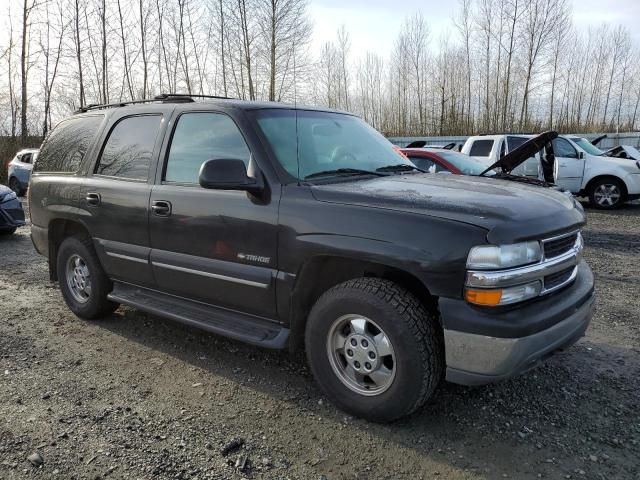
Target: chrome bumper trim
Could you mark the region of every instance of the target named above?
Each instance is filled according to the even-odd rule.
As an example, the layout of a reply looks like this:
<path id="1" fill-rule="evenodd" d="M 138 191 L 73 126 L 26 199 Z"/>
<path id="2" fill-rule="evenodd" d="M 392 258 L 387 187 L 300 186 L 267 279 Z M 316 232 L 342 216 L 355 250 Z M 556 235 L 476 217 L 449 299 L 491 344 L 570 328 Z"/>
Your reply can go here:
<path id="1" fill-rule="evenodd" d="M 491 271 L 473 270 L 467 271 L 465 285 L 474 288 L 501 288 L 515 286 L 539 280 L 543 283 L 543 287 L 540 296 L 559 289 L 572 282 L 577 274 L 577 266 L 580 262 L 582 254 L 583 244 L 581 236 L 578 231 L 578 236 L 574 245 L 570 250 L 561 255 L 549 259 L 544 258 L 539 262 L 531 265 L 505 270 L 495 270 Z M 562 283 L 547 290 L 544 286 L 544 277 L 566 270 L 573 267 L 571 275 Z M 543 243 L 574 234 L 574 232 L 566 235 L 543 240 Z"/>

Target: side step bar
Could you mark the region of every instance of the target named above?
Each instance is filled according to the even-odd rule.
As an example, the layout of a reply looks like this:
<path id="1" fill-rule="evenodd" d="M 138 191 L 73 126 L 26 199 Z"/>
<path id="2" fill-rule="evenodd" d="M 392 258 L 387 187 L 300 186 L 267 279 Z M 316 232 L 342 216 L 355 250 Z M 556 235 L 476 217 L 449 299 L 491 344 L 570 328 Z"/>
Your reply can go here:
<path id="1" fill-rule="evenodd" d="M 262 347 L 276 349 L 286 348 L 290 330 L 272 321 L 263 318 L 188 300 L 164 294 L 156 291 L 117 282 L 114 282 L 114 290 L 107 296 L 112 301 L 133 307 L 151 314 L 170 319 L 224 336 Z"/>

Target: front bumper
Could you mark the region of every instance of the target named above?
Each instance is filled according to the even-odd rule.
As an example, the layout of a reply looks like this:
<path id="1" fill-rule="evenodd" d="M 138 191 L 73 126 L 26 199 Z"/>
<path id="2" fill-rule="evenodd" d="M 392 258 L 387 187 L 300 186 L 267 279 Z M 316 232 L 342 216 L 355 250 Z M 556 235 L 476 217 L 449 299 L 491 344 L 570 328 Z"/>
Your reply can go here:
<path id="1" fill-rule="evenodd" d="M 441 299 L 440 308 L 443 320 L 447 369 L 445 378 L 451 382 L 466 385 L 478 385 L 500 381 L 530 370 L 557 350 L 570 346 L 583 336 L 593 315 L 595 303 L 593 273 L 584 261 L 579 264 L 577 277 L 573 284 L 562 290 L 519 307 L 503 310 L 478 309 L 461 300 Z"/>

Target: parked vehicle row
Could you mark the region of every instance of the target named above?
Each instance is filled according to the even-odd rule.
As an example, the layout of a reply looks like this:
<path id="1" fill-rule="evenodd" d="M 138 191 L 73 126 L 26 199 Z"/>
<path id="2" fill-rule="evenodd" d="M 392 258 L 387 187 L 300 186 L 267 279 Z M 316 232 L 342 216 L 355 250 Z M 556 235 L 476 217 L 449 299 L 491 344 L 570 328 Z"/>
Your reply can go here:
<path id="1" fill-rule="evenodd" d="M 424 405 L 442 380 L 473 386 L 501 380 L 527 371 L 559 349 L 567 347 L 583 335 L 593 314 L 594 276 L 582 257 L 584 213 L 577 200 L 549 187 L 496 179 L 530 155 L 531 140 L 501 159 L 494 177 L 428 174 L 395 151 L 390 142 L 359 118 L 345 112 L 225 99 L 166 95 L 132 105 L 88 107 L 56 126 L 43 145 L 29 187 L 33 244 L 48 260 L 51 279 L 58 280 L 66 304 L 79 318 L 101 318 L 123 304 L 263 347 L 304 349 L 316 382 L 335 404 L 354 415 L 385 422 L 407 415 Z M 450 160 L 461 173 L 467 167 Z"/>
<path id="2" fill-rule="evenodd" d="M 560 136 L 555 138 L 540 152 L 534 155 L 512 173 L 546 180 L 566 189 L 576 195 L 587 196 L 594 207 L 606 209 L 618 208 L 626 201 L 640 198 L 640 164 L 623 159 L 607 156 L 584 138 L 568 136 Z M 523 143 L 534 135 L 488 135 L 470 137 L 463 146 L 462 152 L 487 164 L 491 164 Z"/>

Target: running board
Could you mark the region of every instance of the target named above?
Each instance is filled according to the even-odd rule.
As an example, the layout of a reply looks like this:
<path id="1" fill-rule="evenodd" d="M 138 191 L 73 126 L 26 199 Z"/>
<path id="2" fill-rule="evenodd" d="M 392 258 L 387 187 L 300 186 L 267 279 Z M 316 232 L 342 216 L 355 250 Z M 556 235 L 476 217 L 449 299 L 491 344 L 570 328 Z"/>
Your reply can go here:
<path id="1" fill-rule="evenodd" d="M 286 347 L 289 335 L 289 329 L 281 326 L 274 322 L 263 318 L 180 298 L 155 291 L 118 282 L 114 282 L 114 289 L 107 297 L 114 302 L 130 306 L 154 315 L 163 317 L 234 339 L 266 348 L 281 349 Z"/>

